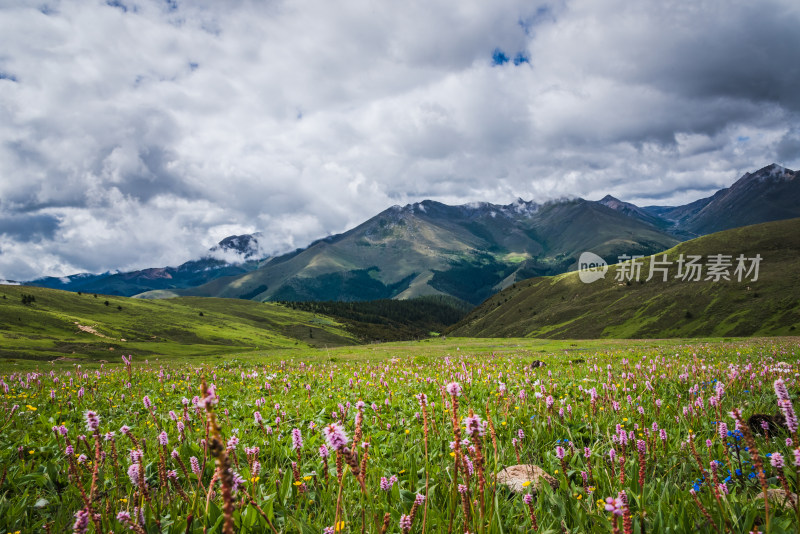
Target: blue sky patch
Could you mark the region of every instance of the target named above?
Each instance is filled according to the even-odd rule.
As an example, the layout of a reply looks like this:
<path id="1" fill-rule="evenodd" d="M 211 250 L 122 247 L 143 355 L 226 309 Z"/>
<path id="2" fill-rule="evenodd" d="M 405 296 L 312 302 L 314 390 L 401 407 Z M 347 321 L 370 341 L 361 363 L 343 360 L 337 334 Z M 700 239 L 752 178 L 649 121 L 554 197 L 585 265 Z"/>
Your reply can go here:
<path id="1" fill-rule="evenodd" d="M 513 57 L 513 61 L 501 48 L 497 48 L 493 51 L 492 58 L 492 62 L 494 66 L 500 66 L 512 61 L 515 66 L 518 66 L 524 63 L 530 63 L 528 55 L 524 52 L 519 52 Z"/>
<path id="2" fill-rule="evenodd" d="M 503 65 L 509 61 L 509 57 L 500 49 L 496 48 L 492 55 L 492 60 L 494 65 Z"/>
<path id="3" fill-rule="evenodd" d="M 118 0 L 106 0 L 106 5 L 116 8 L 120 9 L 125 13 L 127 13 L 128 9 L 128 8 L 125 4 Z"/>
<path id="4" fill-rule="evenodd" d="M 18 82 L 18 79 L 13 75 L 12 74 L 1 71 L 0 72 L 0 80 L 8 80 L 14 82 Z"/>

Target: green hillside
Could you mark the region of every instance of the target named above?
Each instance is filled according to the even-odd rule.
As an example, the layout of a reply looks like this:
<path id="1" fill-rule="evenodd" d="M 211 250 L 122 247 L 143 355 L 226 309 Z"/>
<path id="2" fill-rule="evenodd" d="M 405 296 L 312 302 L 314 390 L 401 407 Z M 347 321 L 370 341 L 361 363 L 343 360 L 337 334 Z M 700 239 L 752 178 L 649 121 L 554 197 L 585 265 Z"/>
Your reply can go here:
<path id="1" fill-rule="evenodd" d="M 347 330 L 365 342 L 378 341 L 382 342 L 418 339 L 430 337 L 432 332 L 440 332 L 462 319 L 474 307 L 453 297 L 435 295 L 404 300 L 385 299 L 360 302 L 341 302 L 337 301 L 317 302 L 281 302 L 282 306 L 330 316 L 347 324 Z"/>
<path id="2" fill-rule="evenodd" d="M 758 281 L 745 277 L 742 282 L 719 280 L 689 281 L 675 278 L 678 264 L 670 265 L 669 280 L 663 282 L 660 273 L 647 282 L 652 256 L 642 259 L 640 281 L 616 280 L 624 264 L 610 266 L 604 278 L 589 284 L 583 283 L 576 272 L 550 277 L 541 277 L 518 282 L 487 300 L 449 331 L 450 335 L 474 337 L 615 338 L 650 338 L 716 336 L 795 335 L 800 324 L 800 218 L 728 230 L 682 243 L 667 251 L 667 259 L 676 262 L 680 255 L 701 255 L 704 267 L 702 278 L 706 278 L 708 255 L 732 255 L 734 266 L 728 271 L 733 275 L 737 255 L 742 254 L 749 258 L 761 255 Z"/>
<path id="3" fill-rule="evenodd" d="M 335 346 L 358 343 L 353 335 L 345 331 L 342 324 L 328 318 L 272 304 L 243 300 L 188 297 L 165 300 L 147 300 L 68 292 L 43 288 L 19 286 L 0 286 L 0 359 L 23 359 L 52 360 L 60 358 L 120 361 L 123 354 L 147 357 L 162 355 L 199 356 L 284 348 Z"/>

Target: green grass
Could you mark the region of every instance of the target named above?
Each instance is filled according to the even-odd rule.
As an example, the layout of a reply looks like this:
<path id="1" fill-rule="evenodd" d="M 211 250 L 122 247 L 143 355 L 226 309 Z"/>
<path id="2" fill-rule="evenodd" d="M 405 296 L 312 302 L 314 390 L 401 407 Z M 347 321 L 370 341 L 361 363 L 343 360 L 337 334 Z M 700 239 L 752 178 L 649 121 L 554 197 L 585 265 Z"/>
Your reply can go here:
<path id="1" fill-rule="evenodd" d="M 146 300 L 90 294 L 80 294 L 34 287 L 0 286 L 0 359 L 48 361 L 59 359 L 70 361 L 94 360 L 119 361 L 122 353 L 145 357 L 169 356 L 187 358 L 275 349 L 334 346 L 357 343 L 356 339 L 346 331 L 341 323 L 310 313 L 289 309 L 276 305 L 243 300 L 189 297 L 164 300 Z M 35 302 L 23 304 L 21 295 L 33 295 Z M 92 328 L 98 335 L 81 330 L 78 325 Z"/>
<path id="2" fill-rule="evenodd" d="M 772 338 L 675 338 L 658 340 L 640 339 L 604 339 L 582 340 L 577 339 L 487 338 L 464 338 L 443 336 L 414 341 L 316 347 L 302 343 L 261 349 L 215 352 L 211 346 L 205 354 L 197 354 L 195 346 L 163 345 L 164 351 L 154 356 L 145 354 L 140 357 L 170 365 L 192 365 L 234 363 L 238 365 L 251 365 L 266 361 L 280 360 L 321 364 L 369 364 L 399 358 L 423 358 L 426 362 L 466 354 L 489 358 L 493 355 L 512 354 L 540 359 L 557 354 L 565 355 L 607 351 L 646 350 L 656 345 L 665 348 L 678 348 L 695 345 L 726 347 L 757 346 L 776 341 Z M 95 369 L 122 362 L 118 353 L 110 359 L 108 353 L 100 352 L 100 358 L 88 355 L 78 358 L 61 358 L 57 360 L 36 359 L 0 358 L 0 373 L 5 372 L 69 368 L 79 364 L 88 369 Z M 786 337 L 786 342 L 799 339 Z"/>
<path id="3" fill-rule="evenodd" d="M 341 520 L 344 532 L 379 533 L 386 513 L 391 533 L 399 533 L 401 516 L 410 513 L 416 493 L 426 497 L 413 522 L 411 533 L 472 532 L 487 534 L 531 533 L 531 509 L 543 533 L 611 532 L 614 519 L 603 509 L 603 500 L 626 490 L 633 533 L 715 532 L 785 534 L 797 532 L 796 511 L 773 500 L 766 511 L 752 463 L 756 457 L 765 467 L 765 485 L 773 490 L 782 486 L 778 475 L 786 475 L 791 492 L 799 489 L 786 429 L 756 433 L 748 451 L 746 441 L 720 431 L 720 420 L 733 429 L 729 411 L 774 413 L 777 408 L 773 382 L 782 376 L 797 406 L 795 374 L 800 370 L 800 339 L 612 340 L 451 339 L 357 347 L 278 349 L 188 360 L 179 355 L 158 362 L 135 358 L 130 369 L 118 364 L 94 365 L 39 364 L 40 372 L 25 372 L 13 363 L 0 366 L 0 532 L 71 532 L 76 513 L 87 506 L 79 487 L 85 489 L 103 532 L 130 532 L 117 513 L 143 508 L 141 532 L 172 534 L 217 534 L 222 532 L 224 491 L 212 482 L 216 463 L 211 451 L 232 451 L 219 461 L 222 472 L 235 471 L 243 480 L 230 515 L 236 532 L 243 533 L 279 532 L 317 534 Z M 362 486 L 346 466 L 339 484 L 334 454 L 324 463 L 319 452 L 325 426 L 340 421 L 349 440 L 354 439 L 358 401 L 365 402 L 357 451 L 365 458 L 360 442 L 370 443 Z M 517 463 L 533 463 L 555 478 L 558 488 L 543 487 L 526 507 L 521 496 L 493 483 L 493 473 Z M 453 420 L 466 439 L 465 416 L 472 413 L 493 425 L 461 445 L 461 458 L 469 458 L 475 472 L 454 472 Z M 214 384 L 219 403 L 210 403 L 211 417 L 199 400 L 202 379 Z M 713 460 L 719 462 L 719 480 L 727 485 L 718 500 L 706 476 Z M 131 464 L 139 462 L 149 497 L 136 490 L 141 479 L 128 475 Z M 463 390 L 456 404 L 445 391 L 449 382 L 459 382 Z M 87 428 L 86 411 L 99 415 L 97 435 Z M 787 460 L 785 469 L 769 465 L 776 452 Z M 456 491 L 461 483 L 469 493 L 465 509 Z M 381 488 L 381 477 L 398 479 L 388 492 Z M 303 444 L 293 447 L 292 428 L 301 432 Z M 633 441 L 623 448 L 617 440 L 623 430 Z M 533 359 L 546 361 L 545 368 L 529 368 Z M 427 412 L 419 405 L 418 394 L 427 395 Z M 556 456 L 559 447 L 566 450 L 563 463 Z M 694 486 L 702 510 L 689 494 Z M 127 451 L 139 448 L 139 461 Z M 618 460 L 607 461 L 613 448 Z M 645 450 L 638 456 L 636 439 Z"/>
<path id="4" fill-rule="evenodd" d="M 758 280 L 754 282 L 722 281 L 684 281 L 671 278 L 664 282 L 659 277 L 645 283 L 653 256 L 643 259 L 640 281 L 622 282 L 616 280 L 620 267 L 612 264 L 603 279 L 589 284 L 582 283 L 576 273 L 530 279 L 519 282 L 490 298 L 449 331 L 452 335 L 498 337 L 610 338 L 617 337 L 662 338 L 671 337 L 795 335 L 800 330 L 800 218 L 725 231 L 683 243 L 665 252 L 670 260 L 676 261 L 680 254 L 706 256 L 716 254 L 762 256 Z M 674 264 L 670 273 L 673 278 L 678 269 Z"/>

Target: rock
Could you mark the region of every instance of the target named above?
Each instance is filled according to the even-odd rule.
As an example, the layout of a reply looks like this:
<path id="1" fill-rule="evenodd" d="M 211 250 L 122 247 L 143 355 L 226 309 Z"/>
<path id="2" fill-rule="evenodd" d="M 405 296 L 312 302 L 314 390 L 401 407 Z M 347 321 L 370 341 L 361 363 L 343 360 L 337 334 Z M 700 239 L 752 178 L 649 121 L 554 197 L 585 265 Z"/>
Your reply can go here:
<path id="1" fill-rule="evenodd" d="M 786 427 L 785 417 L 780 413 L 776 413 L 775 415 L 770 415 L 761 413 L 757 413 L 752 415 L 748 418 L 747 423 L 751 430 L 755 434 L 764 434 L 763 424 L 766 423 L 768 431 L 773 435 L 780 430 Z"/>
<path id="2" fill-rule="evenodd" d="M 788 493 L 788 500 L 787 497 L 787 492 L 782 489 L 773 488 L 767 490 L 767 496 L 770 501 L 783 505 L 785 503 L 786 506 L 793 508 L 796 504 L 798 496 L 794 493 Z"/>
<path id="3" fill-rule="evenodd" d="M 547 473 L 538 466 L 530 464 L 508 466 L 497 474 L 497 483 L 505 485 L 513 492 L 536 492 L 542 484 L 547 483 L 555 490 L 559 487 L 559 482 L 552 476 Z M 527 488 L 523 486 L 523 482 L 532 482 Z"/>

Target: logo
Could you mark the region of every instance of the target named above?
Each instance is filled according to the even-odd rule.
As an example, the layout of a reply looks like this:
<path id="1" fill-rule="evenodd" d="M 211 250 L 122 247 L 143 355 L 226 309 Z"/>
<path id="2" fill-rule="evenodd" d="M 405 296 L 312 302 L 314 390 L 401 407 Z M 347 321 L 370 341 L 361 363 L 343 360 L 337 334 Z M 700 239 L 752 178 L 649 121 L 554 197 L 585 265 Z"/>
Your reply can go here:
<path id="1" fill-rule="evenodd" d="M 579 256 L 578 269 L 578 274 L 581 281 L 587 284 L 594 282 L 604 277 L 608 269 L 608 266 L 605 260 L 601 257 L 591 252 L 584 252 Z"/>

